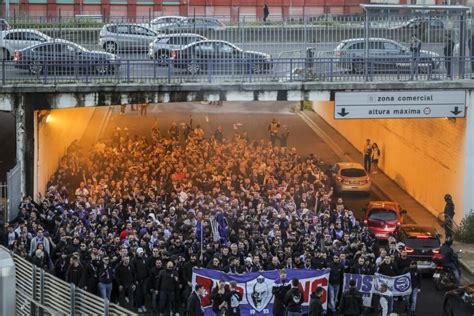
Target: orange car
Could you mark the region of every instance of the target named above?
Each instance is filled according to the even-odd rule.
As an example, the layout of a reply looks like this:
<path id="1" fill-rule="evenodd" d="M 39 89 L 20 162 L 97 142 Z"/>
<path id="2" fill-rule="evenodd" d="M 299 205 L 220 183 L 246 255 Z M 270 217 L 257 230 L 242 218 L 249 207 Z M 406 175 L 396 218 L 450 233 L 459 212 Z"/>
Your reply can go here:
<path id="1" fill-rule="evenodd" d="M 390 201 L 370 201 L 365 211 L 364 224 L 367 225 L 370 232 L 374 233 L 377 239 L 386 239 L 395 233 L 396 229 L 403 223 L 403 215 L 407 213 L 407 211 L 402 209 L 398 203 Z"/>

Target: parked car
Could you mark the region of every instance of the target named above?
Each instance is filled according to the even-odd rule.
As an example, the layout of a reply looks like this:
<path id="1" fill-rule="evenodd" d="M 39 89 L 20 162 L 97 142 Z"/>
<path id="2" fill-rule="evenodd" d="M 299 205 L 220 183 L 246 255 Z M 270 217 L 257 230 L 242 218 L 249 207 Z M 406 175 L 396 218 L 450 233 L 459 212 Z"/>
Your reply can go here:
<path id="1" fill-rule="evenodd" d="M 445 22 L 438 18 L 434 17 L 415 17 L 417 18 L 412 18 L 405 22 L 392 28 L 393 30 L 400 29 L 407 30 L 411 34 L 416 34 L 417 31 L 422 30 L 445 30 L 446 28 Z"/>
<path id="2" fill-rule="evenodd" d="M 8 59 L 12 59 L 15 51 L 40 43 L 47 42 L 52 40 L 52 38 L 41 32 L 31 29 L 9 29 L 11 30 L 1 31 L 0 34 L 0 59 L 3 60 Z"/>
<path id="3" fill-rule="evenodd" d="M 390 201 L 370 201 L 365 210 L 364 224 L 368 227 L 369 231 L 373 233 L 377 239 L 386 240 L 392 235 L 394 235 L 397 229 L 404 221 L 403 217 L 407 212 L 401 208 L 401 207 L 398 203 Z"/>
<path id="4" fill-rule="evenodd" d="M 341 162 L 335 164 L 330 170 L 332 174 L 333 186 L 337 192 L 363 192 L 368 193 L 371 188 L 371 180 L 369 176 L 362 165 L 358 163 L 348 162 Z"/>
<path id="5" fill-rule="evenodd" d="M 10 26 L 7 20 L 3 19 L 0 19 L 0 31 L 2 31 L 10 29 Z"/>
<path id="6" fill-rule="evenodd" d="M 369 38 L 368 60 L 370 63 L 370 69 L 379 72 L 393 72 L 399 64 L 409 64 L 412 59 L 412 53 L 408 48 L 397 42 L 389 39 L 381 38 Z M 338 66 L 358 74 L 363 73 L 365 66 L 365 38 L 355 38 L 344 40 L 338 44 L 334 52 L 336 58 L 338 58 Z M 440 68 L 440 57 L 437 53 L 425 50 L 420 50 L 419 68 L 423 71 L 427 71 L 430 66 L 432 71 Z"/>
<path id="7" fill-rule="evenodd" d="M 15 52 L 14 60 L 16 68 L 29 70 L 32 74 L 41 74 L 47 66 L 49 71 L 73 71 L 76 69 L 82 72 L 86 71 L 102 75 L 114 73 L 119 70 L 120 64 L 120 58 L 113 54 L 104 52 L 88 50 L 74 43 L 64 40 L 53 40 L 55 41 L 37 44 Z"/>
<path id="8" fill-rule="evenodd" d="M 208 67 L 212 67 L 213 73 L 229 72 L 238 73 L 265 73 L 272 69 L 273 65 L 270 55 L 261 52 L 249 51 L 245 51 L 231 43 L 226 41 L 214 40 L 204 40 L 187 45 L 180 50 L 175 50 L 171 52 L 171 58 L 175 67 L 184 69 L 191 74 L 197 74 Z"/>
<path id="9" fill-rule="evenodd" d="M 470 316 L 474 315 L 474 284 L 468 284 L 470 285 L 463 286 L 457 289 L 449 291 L 445 293 L 443 308 L 443 315 L 448 316 Z"/>
<path id="10" fill-rule="evenodd" d="M 167 28 L 168 27 L 172 27 L 176 26 L 180 22 L 185 19 L 185 17 L 179 16 L 161 16 L 152 20 L 144 26 L 146 26 L 155 31 L 160 31 Z"/>
<path id="11" fill-rule="evenodd" d="M 225 30 L 225 26 L 222 22 L 215 18 L 203 17 L 185 17 L 185 18 L 177 22 L 173 25 L 166 26 L 160 29 L 161 31 L 176 32 L 192 32 L 208 30 L 219 31 Z"/>
<path id="12" fill-rule="evenodd" d="M 119 51 L 132 51 L 147 50 L 149 43 L 153 41 L 158 35 L 158 33 L 146 27 L 136 24 L 107 24 L 102 27 L 99 36 L 99 45 L 107 52 L 116 54 Z"/>
<path id="13" fill-rule="evenodd" d="M 404 224 L 399 227 L 397 231 L 398 240 L 404 244 L 408 257 L 418 262 L 418 269 L 424 272 L 430 272 L 434 270 L 436 265 L 433 260 L 439 253 L 439 249 L 441 245 L 440 236 L 436 229 L 430 226 L 411 224 Z"/>
<path id="14" fill-rule="evenodd" d="M 149 50 L 148 54 L 151 59 L 155 59 L 159 61 L 163 65 L 167 63 L 170 57 L 171 51 L 178 50 L 192 43 L 208 39 L 198 34 L 190 33 L 184 33 L 180 34 L 176 33 L 177 34 L 172 34 L 160 36 L 153 41 L 149 45 Z"/>

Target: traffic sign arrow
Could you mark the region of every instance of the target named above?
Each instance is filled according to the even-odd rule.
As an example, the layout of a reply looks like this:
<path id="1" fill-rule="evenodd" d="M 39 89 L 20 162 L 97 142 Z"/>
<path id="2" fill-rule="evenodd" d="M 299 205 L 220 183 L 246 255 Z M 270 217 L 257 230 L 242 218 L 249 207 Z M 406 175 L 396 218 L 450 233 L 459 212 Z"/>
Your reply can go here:
<path id="1" fill-rule="evenodd" d="M 461 109 L 460 111 L 458 106 L 456 106 L 455 108 L 454 106 L 454 111 L 451 111 L 451 113 L 454 113 L 452 114 L 457 115 L 463 112 Z"/>
<path id="2" fill-rule="evenodd" d="M 350 113 L 348 111 L 347 113 L 344 107 L 343 109 L 342 107 L 341 112 L 336 113 L 338 114 L 343 117 L 344 117 Z"/>

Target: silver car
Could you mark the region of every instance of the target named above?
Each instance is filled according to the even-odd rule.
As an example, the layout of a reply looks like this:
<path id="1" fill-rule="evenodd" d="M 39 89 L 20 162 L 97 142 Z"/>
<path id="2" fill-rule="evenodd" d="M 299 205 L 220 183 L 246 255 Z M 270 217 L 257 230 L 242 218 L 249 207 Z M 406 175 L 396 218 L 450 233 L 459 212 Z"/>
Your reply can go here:
<path id="1" fill-rule="evenodd" d="M 145 25 L 146 26 L 151 29 L 155 31 L 160 31 L 168 27 L 175 26 L 185 19 L 185 17 L 179 16 L 161 16 L 154 19 Z"/>
<path id="2" fill-rule="evenodd" d="M 347 162 L 341 162 L 334 165 L 331 169 L 333 183 L 334 189 L 338 192 L 364 192 L 369 193 L 371 186 L 371 180 L 367 173 L 361 164 L 357 163 Z"/>
<path id="3" fill-rule="evenodd" d="M 5 60 L 14 58 L 15 51 L 20 50 L 33 45 L 41 43 L 46 42 L 52 41 L 52 38 L 43 33 L 33 29 L 9 29 L 11 30 L 0 31 L 0 60 Z"/>
<path id="4" fill-rule="evenodd" d="M 158 35 L 158 33 L 146 27 L 136 24 L 105 24 L 100 32 L 99 39 L 99 44 L 106 52 L 113 53 L 120 51 L 128 51 L 147 50 L 149 43 L 153 41 Z"/>
<path id="5" fill-rule="evenodd" d="M 412 53 L 408 48 L 397 42 L 389 39 L 381 38 L 369 38 L 368 56 L 370 63 L 370 68 L 376 71 L 393 71 L 401 64 L 410 64 L 412 57 Z M 360 74 L 364 72 L 365 65 L 364 61 L 365 55 L 365 38 L 355 38 L 342 41 L 336 48 L 334 52 L 337 59 L 338 57 L 338 65 L 343 68 L 350 70 L 354 73 Z M 424 50 L 420 50 L 419 68 L 426 71 L 429 66 L 433 70 L 438 69 L 440 65 L 440 56 L 436 53 Z"/>
<path id="6" fill-rule="evenodd" d="M 172 34 L 160 36 L 153 41 L 149 45 L 149 52 L 148 54 L 151 59 L 156 59 L 162 65 L 166 64 L 170 56 L 171 51 L 178 50 L 189 44 L 208 39 L 198 34 L 190 33 L 183 33 L 181 34 Z"/>

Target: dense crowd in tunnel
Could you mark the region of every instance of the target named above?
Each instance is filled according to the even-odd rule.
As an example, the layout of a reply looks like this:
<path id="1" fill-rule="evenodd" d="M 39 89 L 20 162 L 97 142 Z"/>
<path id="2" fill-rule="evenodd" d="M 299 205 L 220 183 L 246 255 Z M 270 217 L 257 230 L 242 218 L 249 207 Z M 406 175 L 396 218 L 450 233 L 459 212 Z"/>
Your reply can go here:
<path id="1" fill-rule="evenodd" d="M 295 148 L 277 145 L 272 134 L 270 140 L 252 140 L 245 133 L 235 132 L 232 138 L 226 138 L 221 126 L 210 136 L 191 121 L 182 126 L 173 123 L 167 130 L 154 128 L 149 136 L 130 136 L 126 130 L 115 130 L 111 137 L 100 141 L 91 148 L 82 148 L 77 142 L 71 145 L 48 184 L 47 193 L 35 200 L 26 196 L 21 204 L 16 226 L 11 224 L 7 238 L 8 246 L 22 256 L 68 282 L 127 307 L 143 312 L 149 309 L 163 313 L 171 311 L 185 313 L 186 301 L 192 290 L 192 267 L 202 267 L 232 273 L 286 269 L 330 269 L 328 309 L 335 312 L 342 287 L 343 273 L 373 274 L 377 272 L 390 276 L 412 272 L 419 281 L 415 263 L 408 259 L 406 251 L 398 249 L 395 240 L 389 240 L 387 248 L 380 248 L 375 238 L 357 219 L 341 198 L 335 198 L 326 164 L 314 155 L 301 157 Z M 217 314 L 223 304 L 216 304 L 213 309 Z M 411 285 L 418 289 L 418 280 Z"/>

